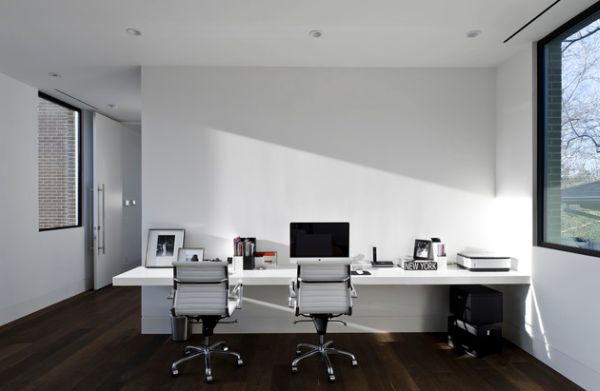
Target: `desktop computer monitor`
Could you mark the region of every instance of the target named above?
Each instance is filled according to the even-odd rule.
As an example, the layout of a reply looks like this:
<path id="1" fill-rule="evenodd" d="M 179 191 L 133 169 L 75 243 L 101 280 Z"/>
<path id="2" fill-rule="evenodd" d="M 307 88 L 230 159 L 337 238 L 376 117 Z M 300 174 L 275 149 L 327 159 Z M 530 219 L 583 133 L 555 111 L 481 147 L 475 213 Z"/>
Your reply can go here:
<path id="1" fill-rule="evenodd" d="M 339 259 L 345 259 L 349 258 L 349 223 L 345 222 L 301 222 L 303 223 L 292 222 L 290 225 L 290 261 L 295 264 L 298 259 L 316 260 Z"/>

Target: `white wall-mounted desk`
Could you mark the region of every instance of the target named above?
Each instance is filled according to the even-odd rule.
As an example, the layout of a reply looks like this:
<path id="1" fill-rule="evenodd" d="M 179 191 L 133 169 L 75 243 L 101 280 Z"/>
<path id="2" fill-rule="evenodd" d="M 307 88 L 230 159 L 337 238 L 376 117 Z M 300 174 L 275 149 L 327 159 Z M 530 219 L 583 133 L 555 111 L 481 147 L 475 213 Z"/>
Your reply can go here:
<path id="1" fill-rule="evenodd" d="M 398 267 L 374 269 L 368 269 L 373 275 L 352 275 L 353 285 L 448 285 L 471 284 L 496 285 L 517 284 L 530 284 L 530 274 L 518 271 L 498 272 L 473 272 L 450 265 L 447 270 L 427 271 L 406 271 Z M 112 285 L 119 286 L 173 286 L 173 272 L 171 268 L 148 268 L 140 266 L 114 277 Z M 234 284 L 241 281 L 244 286 L 270 286 L 287 285 L 296 278 L 296 268 L 291 268 L 280 269 L 258 270 L 246 270 L 230 274 L 231 283 Z"/>
<path id="2" fill-rule="evenodd" d="M 354 301 L 353 315 L 347 319 L 349 328 L 332 327 L 332 332 L 353 332 L 444 331 L 448 312 L 448 286 L 470 284 L 495 285 L 520 285 L 526 287 L 532 278 L 529 273 L 516 271 L 500 272 L 472 272 L 451 266 L 447 270 L 427 271 L 406 271 L 398 267 L 369 270 L 373 275 L 353 275 L 352 280 L 357 289 L 359 297 Z M 230 274 L 231 285 L 241 281 L 244 286 L 244 300 L 243 309 L 236 311 L 234 317 L 239 320 L 237 324 L 228 324 L 217 327 L 216 332 L 242 333 L 315 332 L 310 324 L 293 325 L 294 311 L 287 307 L 288 284 L 296 278 L 296 269 L 292 267 L 266 270 L 247 270 Z M 142 286 L 142 315 L 141 324 L 142 334 L 170 333 L 169 311 L 171 302 L 167 300 L 173 285 L 173 272 L 171 268 L 152 268 L 138 267 L 113 277 L 113 286 Z"/>

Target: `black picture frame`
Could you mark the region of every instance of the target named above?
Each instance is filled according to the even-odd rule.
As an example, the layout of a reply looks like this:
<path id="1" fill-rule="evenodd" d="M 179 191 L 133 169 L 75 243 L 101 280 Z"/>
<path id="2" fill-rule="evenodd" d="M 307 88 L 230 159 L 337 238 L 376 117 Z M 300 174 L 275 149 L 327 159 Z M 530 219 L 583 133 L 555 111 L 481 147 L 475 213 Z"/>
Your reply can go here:
<path id="1" fill-rule="evenodd" d="M 148 230 L 148 236 L 146 250 L 145 266 L 148 268 L 172 268 L 172 263 L 178 260 L 179 249 L 184 247 L 185 234 L 185 230 L 177 228 L 173 229 L 160 229 L 152 228 Z M 167 240 L 164 244 L 164 249 L 165 253 L 161 255 L 158 254 L 159 240 Z"/>
<path id="2" fill-rule="evenodd" d="M 433 260 L 433 251 L 432 244 L 431 240 L 416 239 L 415 242 L 413 254 L 413 260 Z"/>

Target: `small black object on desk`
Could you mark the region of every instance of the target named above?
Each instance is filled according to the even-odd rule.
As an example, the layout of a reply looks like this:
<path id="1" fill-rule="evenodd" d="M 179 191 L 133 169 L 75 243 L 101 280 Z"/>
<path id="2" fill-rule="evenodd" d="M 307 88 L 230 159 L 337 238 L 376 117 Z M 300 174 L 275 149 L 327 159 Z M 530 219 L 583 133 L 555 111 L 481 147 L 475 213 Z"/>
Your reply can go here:
<path id="1" fill-rule="evenodd" d="M 373 260 L 370 264 L 374 267 L 393 267 L 394 265 L 392 261 L 377 261 L 377 254 L 376 247 L 373 247 Z"/>

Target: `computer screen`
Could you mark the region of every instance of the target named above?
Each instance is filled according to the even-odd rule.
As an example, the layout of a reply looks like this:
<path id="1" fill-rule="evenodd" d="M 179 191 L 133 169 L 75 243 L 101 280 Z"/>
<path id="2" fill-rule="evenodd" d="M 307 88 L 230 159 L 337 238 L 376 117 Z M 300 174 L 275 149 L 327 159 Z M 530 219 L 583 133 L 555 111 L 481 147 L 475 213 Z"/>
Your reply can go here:
<path id="1" fill-rule="evenodd" d="M 349 258 L 349 223 L 345 222 L 329 222 L 325 223 L 317 222 L 308 222 L 298 223 L 292 222 L 290 225 L 290 258 L 330 258 Z"/>

